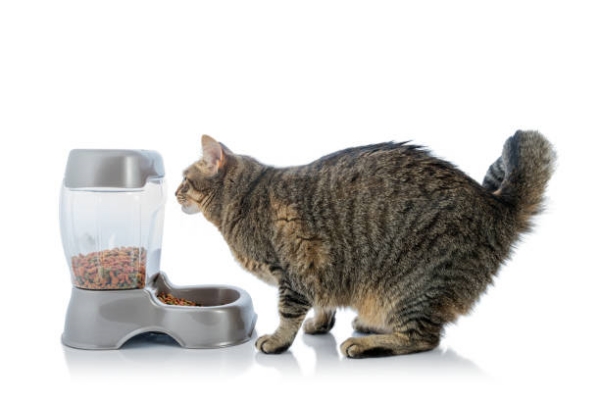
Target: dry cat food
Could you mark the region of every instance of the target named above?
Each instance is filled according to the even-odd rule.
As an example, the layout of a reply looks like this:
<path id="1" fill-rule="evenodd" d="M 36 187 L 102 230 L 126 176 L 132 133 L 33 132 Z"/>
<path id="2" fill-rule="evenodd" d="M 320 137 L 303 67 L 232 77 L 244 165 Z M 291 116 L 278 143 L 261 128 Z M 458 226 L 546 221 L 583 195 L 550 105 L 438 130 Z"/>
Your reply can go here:
<path id="1" fill-rule="evenodd" d="M 176 297 L 169 293 L 160 292 L 157 296 L 160 301 L 164 303 L 169 305 L 186 306 L 196 306 L 200 308 L 201 304 L 188 300 L 181 298 Z"/>
<path id="2" fill-rule="evenodd" d="M 97 252 L 89 253 L 85 255 L 72 256 L 73 284 L 79 288 L 107 290 L 112 289 L 124 289 L 143 288 L 145 284 L 146 266 L 146 249 L 135 247 L 121 247 Z"/>

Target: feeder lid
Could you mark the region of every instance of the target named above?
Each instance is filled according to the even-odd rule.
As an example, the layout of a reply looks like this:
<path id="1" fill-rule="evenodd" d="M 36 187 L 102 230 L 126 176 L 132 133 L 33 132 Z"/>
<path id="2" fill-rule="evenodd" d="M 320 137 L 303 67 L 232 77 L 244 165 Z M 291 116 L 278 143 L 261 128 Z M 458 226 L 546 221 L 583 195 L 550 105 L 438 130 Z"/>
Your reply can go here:
<path id="1" fill-rule="evenodd" d="M 137 189 L 143 188 L 149 179 L 159 179 L 164 177 L 164 167 L 162 158 L 158 152 L 146 150 L 113 150 L 91 149 L 73 149 L 69 154 L 64 180 L 64 186 L 71 189 L 96 188 Z"/>

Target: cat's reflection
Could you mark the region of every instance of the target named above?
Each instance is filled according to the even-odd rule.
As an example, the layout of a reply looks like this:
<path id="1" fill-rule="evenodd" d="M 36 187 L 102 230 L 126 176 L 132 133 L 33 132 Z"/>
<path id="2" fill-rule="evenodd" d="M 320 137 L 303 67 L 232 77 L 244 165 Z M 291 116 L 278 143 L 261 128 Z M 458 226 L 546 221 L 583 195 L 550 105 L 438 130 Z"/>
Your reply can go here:
<path id="1" fill-rule="evenodd" d="M 291 376 L 293 377 L 301 374 L 301 370 L 300 365 L 293 352 L 289 350 L 283 353 L 275 355 L 271 354 L 265 354 L 257 351 L 255 355 L 255 360 L 257 364 L 263 367 L 275 369 L 279 371 L 282 375 Z"/>
<path id="2" fill-rule="evenodd" d="M 451 349 L 441 346 L 431 351 L 400 356 L 361 359 L 355 360 L 344 357 L 338 352 L 339 345 L 331 333 L 320 335 L 302 335 L 302 340 L 304 344 L 315 350 L 316 360 L 316 375 L 320 370 L 339 371 L 346 372 L 350 370 L 354 371 L 358 374 L 377 372 L 380 376 L 388 372 L 396 375 L 400 374 L 411 377 L 435 375 L 449 377 L 472 377 L 487 378 L 486 374 L 473 362 L 461 356 Z"/>
<path id="3" fill-rule="evenodd" d="M 362 359 L 356 360 L 343 357 L 339 351 L 339 344 L 331 333 L 319 335 L 302 334 L 299 338 L 306 347 L 314 350 L 315 359 L 313 375 L 317 377 L 321 376 L 331 378 L 338 376 L 345 380 L 354 375 L 358 377 L 367 375 L 378 378 L 386 378 L 388 374 L 393 375 L 395 379 L 402 377 L 409 379 L 429 378 L 433 376 L 444 379 L 456 380 L 476 378 L 480 380 L 488 380 L 487 375 L 473 362 L 459 355 L 453 349 L 445 349 L 441 346 L 431 351 L 401 356 Z M 259 352 L 255 353 L 255 361 L 261 366 L 279 371 L 284 376 L 292 377 L 304 375 L 295 354 L 298 350 L 298 346 L 293 346 L 287 351 L 278 355 L 267 355 Z"/>
<path id="4" fill-rule="evenodd" d="M 305 372 L 300 366 L 311 362 L 306 362 L 304 353 L 300 363 L 295 353 L 298 349 L 297 345 L 280 355 L 268 355 L 256 351 L 254 346 L 257 336 L 255 331 L 248 342 L 234 346 L 216 349 L 185 349 L 180 347 L 177 342 L 167 335 L 154 333 L 141 335 L 130 339 L 120 350 L 104 350 L 100 351 L 80 350 L 63 346 L 63 351 L 68 369 L 72 377 L 96 379 L 100 376 L 125 376 L 135 374 L 165 378 L 171 374 L 175 377 L 202 377 L 239 376 L 256 364 L 261 367 L 278 371 L 282 376 L 295 377 L 302 376 Z M 304 346 L 314 351 L 314 376 L 345 377 L 364 374 L 385 377 L 387 373 L 412 378 L 431 376 L 440 376 L 452 379 L 477 377 L 486 379 L 486 374 L 473 362 L 457 354 L 454 350 L 441 347 L 432 351 L 402 356 L 353 360 L 342 356 L 338 349 L 339 344 L 331 333 L 320 335 L 311 335 L 303 334 L 298 338 Z"/>

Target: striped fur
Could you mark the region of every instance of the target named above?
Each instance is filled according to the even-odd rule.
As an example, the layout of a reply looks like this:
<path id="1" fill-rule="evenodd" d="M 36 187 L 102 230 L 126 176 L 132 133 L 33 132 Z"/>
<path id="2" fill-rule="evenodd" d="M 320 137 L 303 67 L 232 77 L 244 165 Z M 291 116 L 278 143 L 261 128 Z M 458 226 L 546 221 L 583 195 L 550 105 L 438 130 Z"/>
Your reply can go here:
<path id="1" fill-rule="evenodd" d="M 404 143 L 385 143 L 342 150 L 304 166 L 285 168 L 268 167 L 250 157 L 235 154 L 208 136 L 202 136 L 204 156 L 185 171 L 185 178 L 175 194 L 187 213 L 201 212 L 218 227 L 242 267 L 266 282 L 278 286 L 280 325 L 273 334 L 260 337 L 255 346 L 264 353 L 279 353 L 289 348 L 302 324 L 306 333 L 314 334 L 328 332 L 335 322 L 335 309 L 348 306 L 358 312 L 353 328 L 372 335 L 350 338 L 341 345 L 341 352 L 350 358 L 403 354 L 429 350 L 437 346 L 445 324 L 468 312 L 490 283 L 521 234 L 529 229 L 529 219 L 539 211 L 546 185 L 551 175 L 554 156 L 551 145 L 537 132 L 518 132 L 507 141 L 501 158 L 490 167 L 481 186 L 449 163 L 433 157 L 422 148 Z M 314 308 L 314 318 L 304 321 L 310 308 Z"/>
<path id="2" fill-rule="evenodd" d="M 499 189 L 505 175 L 504 159 L 501 157 L 489 167 L 489 168 L 484 178 L 483 187 L 493 192 Z"/>

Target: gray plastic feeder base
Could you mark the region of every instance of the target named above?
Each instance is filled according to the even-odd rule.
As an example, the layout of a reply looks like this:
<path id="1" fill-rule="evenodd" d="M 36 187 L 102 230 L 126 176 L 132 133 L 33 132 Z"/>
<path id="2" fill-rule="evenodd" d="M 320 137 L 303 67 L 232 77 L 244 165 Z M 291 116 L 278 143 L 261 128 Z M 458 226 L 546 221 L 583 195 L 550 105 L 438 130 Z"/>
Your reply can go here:
<path id="1" fill-rule="evenodd" d="M 73 287 L 70 302 L 68 307 L 62 341 L 67 346 L 82 349 L 118 349 L 130 338 L 146 332 L 155 332 L 167 334 L 185 348 L 216 348 L 239 344 L 248 341 L 253 332 L 257 317 L 253 309 L 252 301 L 248 293 L 238 287 L 209 285 L 182 287 L 177 287 L 170 284 L 163 273 L 158 273 L 151 285 L 143 289 L 119 290 L 90 290 Z M 200 303 L 201 307 L 166 305 L 157 298 L 159 292 L 169 293 L 174 296 Z"/>

